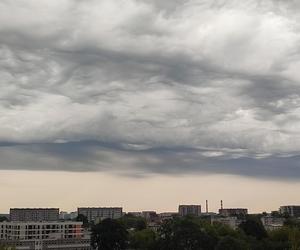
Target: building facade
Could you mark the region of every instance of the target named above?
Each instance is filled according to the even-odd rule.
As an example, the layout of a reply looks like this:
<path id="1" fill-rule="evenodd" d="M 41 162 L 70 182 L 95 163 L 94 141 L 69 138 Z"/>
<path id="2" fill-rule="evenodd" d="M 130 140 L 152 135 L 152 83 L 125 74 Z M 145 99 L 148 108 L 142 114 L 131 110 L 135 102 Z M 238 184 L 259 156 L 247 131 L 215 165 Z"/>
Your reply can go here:
<path id="1" fill-rule="evenodd" d="M 228 217 L 241 216 L 246 216 L 248 213 L 248 209 L 244 208 L 221 208 L 223 209 L 219 209 L 219 214 L 222 216 Z"/>
<path id="2" fill-rule="evenodd" d="M 57 249 L 90 250 L 90 236 L 83 234 L 82 222 L 20 222 L 13 221 L 11 222 L 0 222 L 0 243 L 7 246 L 14 247 L 18 250 L 24 249 L 33 250 L 53 249 Z"/>
<path id="3" fill-rule="evenodd" d="M 169 220 L 174 218 L 179 215 L 177 214 L 179 213 L 173 212 L 165 212 L 161 213 L 158 215 L 161 221 Z"/>
<path id="4" fill-rule="evenodd" d="M 291 205 L 287 206 L 281 206 L 279 210 L 279 212 L 283 215 L 287 214 L 288 215 L 292 217 L 300 217 L 300 205 Z"/>
<path id="5" fill-rule="evenodd" d="M 122 207 L 81 207 L 79 208 L 78 209 L 78 215 L 81 215 L 79 214 L 86 216 L 89 222 L 98 222 L 104 219 L 110 218 L 111 219 L 116 219 L 121 218 L 123 214 Z"/>
<path id="6" fill-rule="evenodd" d="M 70 213 L 63 211 L 62 210 L 59 214 L 59 219 L 62 220 L 72 220 L 76 219 L 77 215 L 77 212 L 70 212 Z"/>
<path id="7" fill-rule="evenodd" d="M 179 216 L 188 216 L 186 215 L 200 216 L 201 214 L 201 205 L 179 205 L 178 212 Z"/>
<path id="8" fill-rule="evenodd" d="M 153 222 L 158 220 L 159 218 L 157 213 L 155 212 L 157 211 L 142 211 L 142 217 L 148 222 Z"/>
<path id="9" fill-rule="evenodd" d="M 223 218 L 225 217 L 212 216 L 211 219 L 211 224 L 218 223 L 220 223 L 226 225 L 235 230 L 235 228 L 236 230 L 242 221 L 243 220 L 240 220 L 236 217 L 227 217 Z"/>
<path id="10" fill-rule="evenodd" d="M 269 231 L 275 230 L 280 228 L 284 226 L 285 218 L 278 217 L 274 217 L 270 215 L 266 215 L 268 216 L 263 216 L 261 219 L 261 221 L 265 229 Z"/>
<path id="11" fill-rule="evenodd" d="M 10 211 L 10 220 L 13 221 L 37 221 L 35 222 L 42 221 L 58 221 L 59 219 L 59 208 L 11 208 Z"/>

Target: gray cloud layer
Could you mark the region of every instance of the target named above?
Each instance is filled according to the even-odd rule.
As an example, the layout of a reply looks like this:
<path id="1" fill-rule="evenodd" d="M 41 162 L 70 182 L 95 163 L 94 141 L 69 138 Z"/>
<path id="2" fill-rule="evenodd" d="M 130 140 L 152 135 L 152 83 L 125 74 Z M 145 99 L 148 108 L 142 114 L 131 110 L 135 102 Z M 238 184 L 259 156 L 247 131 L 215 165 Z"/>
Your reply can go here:
<path id="1" fill-rule="evenodd" d="M 134 174 L 153 172 L 180 173 L 199 171 L 229 173 L 259 176 L 288 177 L 300 177 L 300 167 L 298 162 L 300 147 L 300 56 L 299 3 L 295 1 L 267 0 L 224 1 L 196 0 L 156 1 L 120 0 L 59 0 L 43 1 L 29 0 L 11 1 L 1 0 L 0 5 L 0 143 L 0 168 L 5 169 L 46 169 L 78 171 L 118 170 Z"/>

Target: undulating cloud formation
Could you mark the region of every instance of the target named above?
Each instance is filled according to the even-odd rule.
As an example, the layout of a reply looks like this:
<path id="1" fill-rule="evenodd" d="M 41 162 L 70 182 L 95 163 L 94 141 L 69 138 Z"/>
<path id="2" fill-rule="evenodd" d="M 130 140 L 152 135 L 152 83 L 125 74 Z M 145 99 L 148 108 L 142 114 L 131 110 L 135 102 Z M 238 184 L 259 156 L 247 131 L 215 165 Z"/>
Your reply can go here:
<path id="1" fill-rule="evenodd" d="M 251 176 L 281 178 L 300 178 L 300 1 L 284 0 L 114 0 L 54 0 L 48 1 L 26 0 L 12 1 L 0 0 L 0 169 L 64 170 L 73 171 L 113 171 L 132 176 L 142 176 L 152 173 L 178 174 L 199 172 L 226 173 Z"/>

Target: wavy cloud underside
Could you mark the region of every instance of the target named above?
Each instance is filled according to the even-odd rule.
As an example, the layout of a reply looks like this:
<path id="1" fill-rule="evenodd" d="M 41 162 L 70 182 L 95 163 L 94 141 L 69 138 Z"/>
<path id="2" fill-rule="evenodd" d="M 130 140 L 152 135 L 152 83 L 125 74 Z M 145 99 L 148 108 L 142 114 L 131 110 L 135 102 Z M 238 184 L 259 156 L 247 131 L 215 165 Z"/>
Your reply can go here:
<path id="1" fill-rule="evenodd" d="M 280 178 L 300 178 L 300 64 L 300 5 L 298 1 L 264 0 L 227 1 L 223 0 L 168 0 L 164 1 L 112 0 L 59 0 L 43 1 L 29 0 L 11 1 L 1 0 L 0 5 L 0 169 L 21 169 L 83 171 L 120 171 L 125 174 L 136 175 L 152 173 L 181 174 L 197 172 L 223 173 Z"/>

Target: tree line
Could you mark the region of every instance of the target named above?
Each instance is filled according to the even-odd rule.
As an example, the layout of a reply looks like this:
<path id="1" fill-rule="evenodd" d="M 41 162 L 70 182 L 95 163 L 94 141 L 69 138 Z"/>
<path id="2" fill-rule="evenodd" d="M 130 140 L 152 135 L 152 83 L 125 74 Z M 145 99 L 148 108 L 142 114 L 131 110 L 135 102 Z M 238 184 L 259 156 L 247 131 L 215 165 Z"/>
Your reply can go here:
<path id="1" fill-rule="evenodd" d="M 142 218 L 131 215 L 126 215 L 117 220 L 106 219 L 91 227 L 91 244 L 94 249 L 109 250 L 121 250 L 125 249 L 140 250 L 300 250 L 300 224 L 297 220 L 289 219 L 282 228 L 271 231 L 266 231 L 262 224 L 259 216 L 250 215 L 246 217 L 236 230 L 233 229 L 226 225 L 219 223 L 213 223 L 212 225 L 208 219 L 196 217 L 175 217 L 172 219 L 166 220 L 155 230 L 148 227 L 146 221 Z"/>

